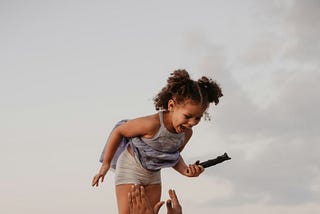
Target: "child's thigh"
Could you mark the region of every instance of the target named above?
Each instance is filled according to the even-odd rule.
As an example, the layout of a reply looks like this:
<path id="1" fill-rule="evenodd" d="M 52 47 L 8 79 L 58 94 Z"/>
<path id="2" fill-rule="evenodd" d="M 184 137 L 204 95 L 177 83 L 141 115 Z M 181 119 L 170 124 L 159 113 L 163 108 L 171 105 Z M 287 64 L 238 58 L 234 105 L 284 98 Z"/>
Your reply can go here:
<path id="1" fill-rule="evenodd" d="M 118 209 L 118 213 L 121 214 L 129 214 L 129 208 L 128 193 L 129 193 L 131 189 L 133 184 L 123 184 L 119 185 L 116 185 L 116 194 Z"/>
<path id="2" fill-rule="evenodd" d="M 161 197 L 161 183 L 157 183 L 159 184 L 154 184 L 146 185 L 144 186 L 146 194 L 150 202 L 150 204 L 153 208 L 156 204 L 156 203 L 160 201 Z"/>

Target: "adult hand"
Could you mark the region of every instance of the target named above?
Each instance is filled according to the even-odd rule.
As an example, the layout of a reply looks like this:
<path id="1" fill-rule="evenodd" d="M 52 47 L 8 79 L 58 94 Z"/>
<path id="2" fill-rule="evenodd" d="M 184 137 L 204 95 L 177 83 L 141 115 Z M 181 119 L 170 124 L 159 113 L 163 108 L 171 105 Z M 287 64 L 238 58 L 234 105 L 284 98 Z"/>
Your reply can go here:
<path id="1" fill-rule="evenodd" d="M 98 187 L 100 181 L 102 183 L 104 180 L 104 178 L 110 167 L 111 166 L 107 164 L 103 164 L 100 169 L 99 171 L 94 177 L 92 181 L 92 186 L 96 186 Z"/>
<path id="2" fill-rule="evenodd" d="M 158 214 L 159 210 L 164 203 L 163 201 L 158 202 L 155 206 L 156 207 L 152 208 L 148 199 L 145 194 L 145 191 L 143 186 L 135 185 L 133 185 L 129 193 L 128 192 L 128 197 L 130 212 L 130 214 Z"/>
<path id="3" fill-rule="evenodd" d="M 170 199 L 169 198 L 166 202 L 167 211 L 167 214 L 182 214 L 182 208 L 179 202 L 176 194 L 174 190 L 170 189 L 169 191 L 169 195 Z"/>

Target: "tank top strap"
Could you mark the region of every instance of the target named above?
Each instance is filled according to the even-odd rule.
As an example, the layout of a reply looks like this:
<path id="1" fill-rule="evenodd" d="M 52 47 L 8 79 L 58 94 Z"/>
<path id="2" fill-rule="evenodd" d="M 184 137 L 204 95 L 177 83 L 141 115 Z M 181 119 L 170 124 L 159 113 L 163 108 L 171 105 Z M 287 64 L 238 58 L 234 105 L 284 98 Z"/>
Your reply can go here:
<path id="1" fill-rule="evenodd" d="M 159 115 L 160 123 L 161 127 L 164 127 L 163 114 L 164 111 L 159 111 Z"/>

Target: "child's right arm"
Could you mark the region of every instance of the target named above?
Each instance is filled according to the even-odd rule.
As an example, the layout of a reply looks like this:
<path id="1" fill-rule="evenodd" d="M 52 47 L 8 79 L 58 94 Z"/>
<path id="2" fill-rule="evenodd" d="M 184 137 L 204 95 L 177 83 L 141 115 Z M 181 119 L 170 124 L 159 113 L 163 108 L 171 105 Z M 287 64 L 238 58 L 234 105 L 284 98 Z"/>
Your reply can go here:
<path id="1" fill-rule="evenodd" d="M 92 186 L 98 186 L 99 182 L 103 182 L 105 176 L 109 169 L 114 155 L 123 137 L 129 137 L 144 136 L 152 134 L 156 131 L 159 124 L 155 123 L 156 119 L 154 114 L 149 116 L 143 117 L 127 121 L 127 122 L 120 125 L 113 130 L 110 135 L 108 139 L 107 147 L 106 147 L 102 165 L 98 173 L 94 177 L 92 181 Z"/>
<path id="2" fill-rule="evenodd" d="M 107 142 L 104 154 L 103 159 L 102 165 L 109 166 L 110 166 L 111 162 L 116 151 L 119 146 L 121 140 L 124 136 L 125 138 L 124 133 L 121 132 L 121 125 L 117 127 L 111 132 Z"/>
<path id="3" fill-rule="evenodd" d="M 103 159 L 103 162 L 98 173 L 95 175 L 92 181 L 92 186 L 97 186 L 99 185 L 99 181 L 103 182 L 104 178 L 110 167 L 111 162 L 114 155 L 116 151 L 123 136 L 120 131 L 119 128 L 121 126 L 119 126 L 112 131 L 108 139 L 108 141 L 107 145 Z"/>

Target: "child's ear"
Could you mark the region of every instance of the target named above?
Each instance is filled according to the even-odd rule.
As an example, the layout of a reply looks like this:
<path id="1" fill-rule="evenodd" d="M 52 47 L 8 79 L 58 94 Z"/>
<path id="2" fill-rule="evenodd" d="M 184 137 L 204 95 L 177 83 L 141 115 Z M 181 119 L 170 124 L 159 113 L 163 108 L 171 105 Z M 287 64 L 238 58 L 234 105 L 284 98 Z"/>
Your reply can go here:
<path id="1" fill-rule="evenodd" d="M 168 102 L 168 110 L 171 111 L 172 111 L 175 105 L 175 103 L 173 99 L 170 99 Z"/>

